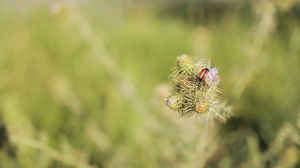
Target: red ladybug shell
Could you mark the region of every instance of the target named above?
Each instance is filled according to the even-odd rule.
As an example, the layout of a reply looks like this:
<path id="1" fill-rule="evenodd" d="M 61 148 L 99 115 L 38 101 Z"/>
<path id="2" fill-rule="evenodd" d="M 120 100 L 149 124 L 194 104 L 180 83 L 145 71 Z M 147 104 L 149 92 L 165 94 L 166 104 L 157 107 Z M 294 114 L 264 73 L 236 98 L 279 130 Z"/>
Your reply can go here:
<path id="1" fill-rule="evenodd" d="M 198 79 L 203 79 L 203 78 L 207 71 L 209 71 L 209 69 L 207 68 L 203 69 L 202 68 L 201 72 L 200 72 L 198 77 L 200 78 Z"/>

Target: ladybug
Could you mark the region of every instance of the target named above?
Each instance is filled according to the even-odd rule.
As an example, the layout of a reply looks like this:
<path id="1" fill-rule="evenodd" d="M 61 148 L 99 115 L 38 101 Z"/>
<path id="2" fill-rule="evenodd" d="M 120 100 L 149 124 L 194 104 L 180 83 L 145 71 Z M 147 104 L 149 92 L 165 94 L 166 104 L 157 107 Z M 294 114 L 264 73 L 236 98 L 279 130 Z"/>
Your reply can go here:
<path id="1" fill-rule="evenodd" d="M 208 68 L 204 68 L 204 70 L 203 68 L 199 74 L 198 78 L 202 81 L 204 76 L 205 75 L 208 70 L 209 72 L 209 69 Z"/>

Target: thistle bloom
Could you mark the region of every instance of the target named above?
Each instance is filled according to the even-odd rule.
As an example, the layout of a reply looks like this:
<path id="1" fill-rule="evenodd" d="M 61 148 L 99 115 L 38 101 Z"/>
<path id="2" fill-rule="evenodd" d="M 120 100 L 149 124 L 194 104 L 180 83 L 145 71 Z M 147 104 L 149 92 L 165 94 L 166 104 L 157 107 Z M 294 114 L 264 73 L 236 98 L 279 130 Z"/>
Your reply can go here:
<path id="1" fill-rule="evenodd" d="M 202 61 L 195 61 L 185 54 L 184 55 L 177 57 L 176 67 L 175 65 L 174 71 L 169 78 L 172 85 L 172 90 L 170 95 L 166 101 L 166 105 L 170 108 L 179 112 L 180 115 L 185 116 L 194 116 L 198 118 L 208 120 L 217 116 L 218 116 L 226 120 L 224 117 L 219 114 L 220 100 L 218 93 L 221 93 L 217 87 L 219 83 L 220 79 L 218 75 L 219 68 L 215 67 L 211 69 L 205 68 L 207 67 Z"/>
<path id="2" fill-rule="evenodd" d="M 206 84 L 210 86 L 214 86 L 219 84 L 220 79 L 218 74 L 219 68 L 220 67 L 215 67 L 211 69 L 207 72 L 207 73 L 204 79 Z"/>

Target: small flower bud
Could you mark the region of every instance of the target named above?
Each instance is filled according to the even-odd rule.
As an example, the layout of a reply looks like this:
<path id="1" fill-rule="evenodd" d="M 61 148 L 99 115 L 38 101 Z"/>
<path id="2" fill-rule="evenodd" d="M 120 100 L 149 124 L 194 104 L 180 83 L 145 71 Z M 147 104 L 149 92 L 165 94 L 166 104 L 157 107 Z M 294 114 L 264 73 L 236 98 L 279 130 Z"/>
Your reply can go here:
<path id="1" fill-rule="evenodd" d="M 166 100 L 166 105 L 170 108 L 176 110 L 182 107 L 182 102 L 181 98 L 177 93 L 176 95 L 172 95 L 168 98 Z"/>
<path id="2" fill-rule="evenodd" d="M 176 75 L 183 73 L 184 74 L 192 74 L 194 72 L 195 68 L 195 66 L 191 58 L 185 54 L 182 55 L 177 57 L 177 66 L 175 68 L 175 74 L 174 74 L 176 78 Z"/>

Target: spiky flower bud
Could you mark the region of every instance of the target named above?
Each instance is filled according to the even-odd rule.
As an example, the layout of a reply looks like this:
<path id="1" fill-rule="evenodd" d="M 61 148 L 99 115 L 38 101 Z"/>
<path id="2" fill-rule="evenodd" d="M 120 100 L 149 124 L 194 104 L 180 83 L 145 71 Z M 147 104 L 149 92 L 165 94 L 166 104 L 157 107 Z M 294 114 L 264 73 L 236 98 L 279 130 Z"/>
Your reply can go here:
<path id="1" fill-rule="evenodd" d="M 179 112 L 183 116 L 195 116 L 201 119 L 208 120 L 217 116 L 221 117 L 221 118 L 226 120 L 223 116 L 219 114 L 220 108 L 220 99 L 218 95 L 221 91 L 216 87 L 219 83 L 220 79 L 218 74 L 219 68 L 217 67 L 210 69 L 201 61 L 195 61 L 185 54 L 184 55 L 177 57 L 176 67 L 175 65 L 174 71 L 170 76 L 170 81 L 172 85 L 172 91 L 169 97 L 167 98 L 166 103 L 168 107 Z"/>
<path id="2" fill-rule="evenodd" d="M 168 99 L 167 97 L 166 104 L 167 106 L 172 109 L 177 110 L 181 108 L 183 104 L 183 102 L 181 96 L 177 94 L 173 94 L 175 95 L 171 95 Z"/>
<path id="3" fill-rule="evenodd" d="M 174 70 L 174 75 L 183 74 L 181 73 L 185 74 L 189 74 L 193 73 L 195 69 L 195 65 L 194 64 L 192 59 L 191 61 L 191 58 L 185 54 L 182 55 L 178 57 L 177 58 L 176 68 L 175 66 Z"/>

